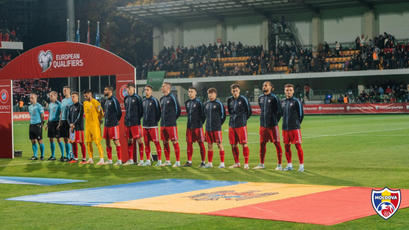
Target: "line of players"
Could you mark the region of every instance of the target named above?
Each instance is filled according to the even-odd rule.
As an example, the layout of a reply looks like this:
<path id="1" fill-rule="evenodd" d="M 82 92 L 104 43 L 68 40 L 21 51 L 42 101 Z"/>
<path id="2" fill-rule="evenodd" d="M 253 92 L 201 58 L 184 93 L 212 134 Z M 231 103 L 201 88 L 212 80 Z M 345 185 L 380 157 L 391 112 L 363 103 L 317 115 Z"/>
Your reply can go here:
<path id="1" fill-rule="evenodd" d="M 119 102 L 113 95 L 113 87 L 107 86 L 104 90 L 105 101 L 103 107 L 92 95 L 91 91 L 84 91 L 84 103 L 80 104 L 78 92 L 71 92 L 69 87 L 63 87 L 64 100 L 59 102 L 55 91 L 50 93 L 49 116 L 47 125 L 51 151 L 51 157 L 47 160 L 56 160 L 54 139 L 56 139 L 61 152 L 60 160 L 74 163 L 78 162 L 78 143 L 81 147 L 82 157 L 81 164 L 93 164 L 93 152 L 92 141 L 96 144 L 100 157 L 98 165 L 107 164 L 113 164 L 111 141 L 115 144 L 118 160 L 114 165 L 122 165 L 119 125 L 122 114 Z M 134 164 L 134 152 L 137 143 L 139 151 L 139 166 L 152 166 L 150 142 L 154 143 L 158 158 L 156 166 L 171 166 L 169 142 L 172 142 L 176 158 L 173 167 L 180 167 L 180 150 L 176 122 L 181 113 L 181 108 L 179 102 L 171 92 L 171 84 L 164 82 L 161 88 L 163 95 L 159 100 L 152 96 L 152 87 L 148 85 L 144 87 L 145 96 L 143 99 L 137 94 L 133 82 L 127 85 L 127 95 L 124 100 L 125 110 L 125 135 L 128 140 L 128 155 L 129 159 L 124 165 Z M 293 97 L 294 87 L 291 83 L 284 86 L 285 99 L 281 102 L 273 92 L 274 88 L 270 81 L 265 81 L 263 85 L 263 94 L 259 96 L 258 101 L 261 110 L 259 135 L 260 139 L 260 163 L 253 169 L 263 169 L 267 142 L 273 142 L 276 148 L 278 162 L 276 170 L 293 170 L 292 163 L 291 144 L 295 144 L 300 162 L 299 171 L 304 172 L 302 141 L 300 127 L 304 115 L 302 104 L 299 100 Z M 201 160 L 199 167 L 213 168 L 213 144 L 217 145 L 220 157 L 220 163 L 219 168 L 225 168 L 225 155 L 222 143 L 222 134 L 221 129 L 226 117 L 226 112 L 224 106 L 217 98 L 217 91 L 214 87 L 207 90 L 209 100 L 203 104 L 197 97 L 197 89 L 190 86 L 188 92 L 189 99 L 185 103 L 187 118 L 186 140 L 187 144 L 187 161 L 183 166 L 192 167 L 193 143 L 197 142 L 200 148 Z M 249 169 L 249 149 L 247 143 L 247 121 L 252 114 L 252 110 L 247 98 L 240 94 L 240 88 L 239 84 L 232 84 L 231 89 L 232 96 L 227 99 L 227 108 L 230 116 L 229 125 L 229 140 L 232 150 L 234 162 L 229 168 L 240 168 L 239 147 L 241 144 L 244 158 L 244 169 Z M 34 154 L 31 160 L 37 160 L 37 141 L 40 147 L 41 155 L 40 159 L 44 159 L 44 145 L 42 141 L 42 129 L 44 122 L 44 110 L 37 102 L 36 94 L 31 94 L 29 110 L 30 116 L 30 125 L 29 134 Z M 282 128 L 283 139 L 288 167 L 282 168 L 282 151 L 278 123 L 283 117 Z M 160 137 L 163 143 L 165 160 L 162 164 L 162 150 L 159 140 L 158 122 L 160 121 Z M 106 149 L 108 160 L 104 162 L 104 155 L 101 143 L 102 137 L 106 142 Z M 103 118 L 105 118 L 103 137 L 100 129 Z M 207 142 L 207 162 L 204 142 Z M 86 159 L 86 145 L 90 159 Z M 205 132 L 202 131 L 205 122 Z M 84 118 L 86 125 L 84 132 Z M 146 162 L 143 158 L 146 153 Z"/>

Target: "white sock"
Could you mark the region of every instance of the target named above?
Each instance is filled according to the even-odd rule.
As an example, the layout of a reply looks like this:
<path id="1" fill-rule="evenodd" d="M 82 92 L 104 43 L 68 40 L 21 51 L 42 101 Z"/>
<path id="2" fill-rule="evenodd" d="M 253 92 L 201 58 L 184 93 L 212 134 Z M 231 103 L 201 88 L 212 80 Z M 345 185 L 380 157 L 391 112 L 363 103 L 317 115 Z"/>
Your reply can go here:
<path id="1" fill-rule="evenodd" d="M 192 163 L 192 161 L 188 161 L 188 163 Z"/>
<path id="2" fill-rule="evenodd" d="M 288 163 L 287 165 L 288 167 L 292 167 L 292 163 Z"/>
<path id="3" fill-rule="evenodd" d="M 162 164 L 162 161 L 160 160 L 158 160 L 158 164 Z M 150 162 L 150 160 L 147 160 L 147 162 Z"/>
<path id="4" fill-rule="evenodd" d="M 300 164 L 299 167 L 302 168 L 304 167 L 304 164 Z"/>

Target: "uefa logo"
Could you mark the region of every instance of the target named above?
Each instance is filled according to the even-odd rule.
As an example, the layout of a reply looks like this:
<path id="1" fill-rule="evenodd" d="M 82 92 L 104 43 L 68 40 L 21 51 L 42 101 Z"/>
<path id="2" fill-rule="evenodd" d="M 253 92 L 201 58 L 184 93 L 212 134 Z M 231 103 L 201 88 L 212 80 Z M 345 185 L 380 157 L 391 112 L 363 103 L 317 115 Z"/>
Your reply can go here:
<path id="1" fill-rule="evenodd" d="M 122 87 L 121 85 L 120 92 L 120 96 L 122 100 L 126 97 L 128 96 L 127 87 L 128 86 L 124 85 Z"/>
<path id="2" fill-rule="evenodd" d="M 9 95 L 7 90 L 3 89 L 2 91 L 1 89 L 0 96 L 0 102 L 3 104 L 7 103 L 9 98 Z"/>
<path id="3" fill-rule="evenodd" d="M 38 56 L 38 62 L 43 72 L 47 71 L 51 66 L 53 59 L 53 55 L 51 51 L 49 50 L 45 51 L 41 50 Z"/>

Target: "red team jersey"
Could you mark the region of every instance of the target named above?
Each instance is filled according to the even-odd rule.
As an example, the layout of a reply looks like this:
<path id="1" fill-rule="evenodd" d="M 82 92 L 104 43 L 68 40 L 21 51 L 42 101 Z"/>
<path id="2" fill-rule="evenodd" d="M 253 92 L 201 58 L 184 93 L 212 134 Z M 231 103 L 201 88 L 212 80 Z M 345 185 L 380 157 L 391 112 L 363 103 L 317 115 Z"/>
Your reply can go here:
<path id="1" fill-rule="evenodd" d="M 206 131 L 206 142 L 211 143 L 222 143 L 222 135 L 221 131 Z"/>
<path id="2" fill-rule="evenodd" d="M 169 127 L 161 127 L 161 140 L 163 141 L 167 141 L 169 140 L 173 141 L 177 141 L 178 139 L 177 127 L 175 126 L 171 126 Z"/>
<path id="3" fill-rule="evenodd" d="M 104 139 L 109 139 L 118 140 L 119 138 L 119 126 L 107 127 L 106 125 L 104 128 L 104 133 L 103 135 Z"/>
<path id="4" fill-rule="evenodd" d="M 186 142 L 190 143 L 197 142 L 204 142 L 205 140 L 203 129 L 204 128 L 197 128 L 191 129 L 187 128 L 186 131 Z"/>
<path id="5" fill-rule="evenodd" d="M 283 137 L 283 142 L 286 144 L 301 144 L 302 142 L 301 132 L 300 129 L 295 129 L 291 130 L 284 130 L 282 131 Z"/>
<path id="6" fill-rule="evenodd" d="M 279 129 L 278 126 L 270 127 L 264 127 L 260 126 L 259 134 L 260 138 L 260 142 L 268 142 L 279 143 L 280 141 Z"/>
<path id="7" fill-rule="evenodd" d="M 84 143 L 84 131 L 82 130 L 76 130 L 74 131 L 75 135 L 74 133 L 74 138 L 73 142 L 76 143 Z"/>
<path id="8" fill-rule="evenodd" d="M 142 127 L 141 125 L 137 125 L 135 126 L 125 126 L 125 137 L 128 139 L 138 139 L 142 137 L 143 136 Z"/>
<path id="9" fill-rule="evenodd" d="M 154 128 L 143 128 L 143 134 L 145 143 L 147 143 L 151 141 L 156 142 L 160 141 L 159 140 L 158 128 L 156 127 L 152 127 Z"/>
<path id="10" fill-rule="evenodd" d="M 236 128 L 229 127 L 229 140 L 231 145 L 236 144 L 246 144 L 247 142 L 247 128 L 245 125 L 244 127 L 240 127 Z"/>

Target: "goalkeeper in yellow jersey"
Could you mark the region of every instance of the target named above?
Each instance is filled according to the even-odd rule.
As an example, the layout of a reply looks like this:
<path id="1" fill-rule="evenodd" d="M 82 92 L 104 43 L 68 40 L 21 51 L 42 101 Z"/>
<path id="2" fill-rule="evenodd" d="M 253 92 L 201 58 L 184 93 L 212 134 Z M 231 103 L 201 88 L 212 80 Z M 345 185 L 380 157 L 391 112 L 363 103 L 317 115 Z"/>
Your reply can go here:
<path id="1" fill-rule="evenodd" d="M 104 165 L 104 159 L 103 150 L 101 144 L 102 139 L 100 126 L 104 115 L 101 105 L 97 100 L 93 98 L 92 92 L 89 90 L 84 91 L 84 92 L 84 98 L 85 100 L 83 104 L 85 119 L 85 140 L 88 150 L 89 155 L 89 159 L 86 163 L 93 164 L 93 148 L 92 141 L 96 144 L 100 156 L 100 160 L 97 165 Z"/>

